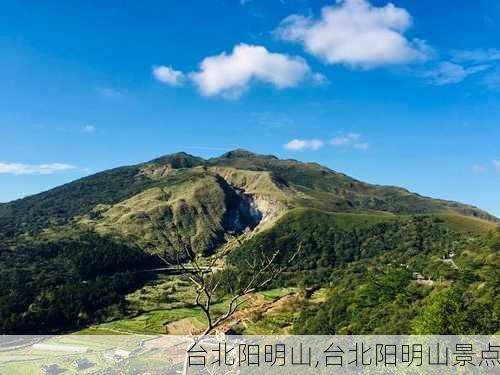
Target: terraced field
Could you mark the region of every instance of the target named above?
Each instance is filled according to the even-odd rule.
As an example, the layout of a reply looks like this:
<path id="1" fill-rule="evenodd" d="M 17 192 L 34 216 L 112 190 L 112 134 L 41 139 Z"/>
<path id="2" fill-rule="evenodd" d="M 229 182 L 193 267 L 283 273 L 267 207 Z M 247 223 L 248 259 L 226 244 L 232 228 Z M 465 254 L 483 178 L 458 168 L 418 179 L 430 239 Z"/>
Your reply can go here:
<path id="1" fill-rule="evenodd" d="M 202 331 L 206 323 L 206 319 L 201 310 L 193 305 L 195 294 L 191 284 L 188 280 L 184 280 L 179 276 L 170 276 L 160 275 L 156 280 L 152 281 L 142 288 L 126 296 L 128 309 L 126 317 L 91 326 L 76 333 L 82 335 L 151 334 L 166 334 L 183 335 Z M 260 334 L 269 333 L 276 333 L 277 329 L 272 323 L 261 323 L 262 320 L 273 320 L 278 315 L 286 315 L 286 325 L 290 325 L 293 316 L 273 306 L 285 297 L 293 297 L 290 299 L 297 299 L 297 288 L 278 288 L 249 295 L 249 302 L 243 305 L 239 314 L 224 328 L 228 329 L 233 326 L 245 333 L 259 332 Z M 228 305 L 228 298 L 216 302 L 213 308 L 216 314 L 225 312 Z M 262 315 L 263 310 L 269 311 L 273 307 L 273 313 Z M 270 324 L 269 330 L 264 329 L 265 324 Z"/>

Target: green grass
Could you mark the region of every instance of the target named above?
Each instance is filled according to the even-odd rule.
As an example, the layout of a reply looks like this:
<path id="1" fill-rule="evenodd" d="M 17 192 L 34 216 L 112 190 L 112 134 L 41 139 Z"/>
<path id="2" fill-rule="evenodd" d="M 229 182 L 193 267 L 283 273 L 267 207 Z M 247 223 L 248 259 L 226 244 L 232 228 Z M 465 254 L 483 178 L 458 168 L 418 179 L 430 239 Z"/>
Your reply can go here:
<path id="1" fill-rule="evenodd" d="M 194 306 L 195 295 L 193 287 L 188 280 L 184 280 L 179 276 L 163 276 L 140 289 L 130 294 L 126 298 L 129 306 L 128 317 L 120 317 L 108 322 L 89 327 L 77 333 L 80 334 L 101 334 L 105 335 L 128 334 L 164 334 L 168 324 L 188 318 L 193 319 L 193 323 L 197 326 L 202 326 L 206 324 L 206 318 L 201 309 Z M 223 314 L 227 309 L 230 298 L 229 297 L 213 304 L 213 314 Z M 277 290 L 270 294 L 277 295 L 281 293 Z"/>
<path id="2" fill-rule="evenodd" d="M 288 328 L 290 328 L 298 315 L 298 313 L 293 311 L 285 311 L 279 313 L 268 316 L 260 317 L 256 318 L 255 321 L 251 321 L 248 323 L 246 323 L 242 333 L 246 335 L 281 335 L 286 333 Z"/>
<path id="3" fill-rule="evenodd" d="M 362 228 L 367 228 L 374 225 L 381 223 L 397 220 L 397 216 L 392 214 L 386 213 L 375 213 L 377 214 L 371 213 L 370 214 L 364 213 L 332 213 L 336 225 L 345 230 L 350 230 Z"/>
<path id="4" fill-rule="evenodd" d="M 265 291 L 262 291 L 258 293 L 258 294 L 263 296 L 265 300 L 269 301 L 273 301 L 294 292 L 298 289 L 293 287 L 289 287 L 287 288 L 277 288 Z"/>
<path id="5" fill-rule="evenodd" d="M 333 225 L 337 225 L 340 229 L 349 230 L 367 228 L 380 223 L 388 222 L 397 220 L 401 217 L 388 213 L 381 212 L 373 213 L 362 213 L 328 212 L 313 208 L 297 208 L 290 210 L 278 220 L 278 224 L 288 221 L 299 221 L 303 219 L 310 220 L 307 218 L 321 216 L 323 221 L 329 221 Z"/>
<path id="6" fill-rule="evenodd" d="M 164 334 L 168 324 L 180 321 L 184 319 L 190 319 L 192 324 L 201 327 L 206 324 L 206 317 L 200 309 L 193 306 L 195 295 L 190 282 L 178 276 L 163 276 L 156 280 L 152 281 L 142 288 L 130 294 L 126 298 L 129 304 L 129 317 L 124 317 L 86 328 L 74 334 L 77 335 L 103 335 L 138 334 Z M 278 288 L 259 292 L 258 295 L 262 296 L 265 302 L 274 301 L 298 290 L 290 287 L 288 288 Z M 227 309 L 230 298 L 228 297 L 213 305 L 214 314 L 223 314 Z M 249 304 L 243 304 L 239 309 L 248 308 Z"/>
<path id="7" fill-rule="evenodd" d="M 481 219 L 469 216 L 465 216 L 454 214 L 436 214 L 436 216 L 444 220 L 445 225 L 451 229 L 456 231 L 473 233 L 476 234 L 483 234 L 495 229 L 499 224 Z"/>
<path id="8" fill-rule="evenodd" d="M 126 335 L 130 333 L 126 332 L 114 332 L 111 330 L 105 327 L 101 326 L 92 326 L 73 333 L 73 335 L 77 335 L 77 336 L 81 335 L 88 336 L 95 336 L 114 335 Z"/>

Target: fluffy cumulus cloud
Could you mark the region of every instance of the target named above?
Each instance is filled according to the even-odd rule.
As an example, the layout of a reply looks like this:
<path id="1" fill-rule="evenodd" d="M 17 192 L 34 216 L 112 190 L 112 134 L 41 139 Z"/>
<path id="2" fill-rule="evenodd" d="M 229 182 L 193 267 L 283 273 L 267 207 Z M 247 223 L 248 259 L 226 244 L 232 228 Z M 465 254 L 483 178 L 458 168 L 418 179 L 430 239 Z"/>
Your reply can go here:
<path id="1" fill-rule="evenodd" d="M 232 98 L 237 98 L 247 89 L 252 81 L 259 81 L 267 83 L 281 89 L 296 86 L 307 78 L 320 81 L 325 77 L 313 73 L 305 60 L 300 57 L 294 57 L 284 54 L 269 52 L 265 47 L 245 44 L 240 44 L 235 46 L 230 54 L 224 53 L 214 56 L 207 57 L 201 62 L 199 72 L 190 73 L 190 77 L 204 96 L 220 95 Z"/>
<path id="2" fill-rule="evenodd" d="M 425 60 L 431 53 L 431 48 L 423 41 L 418 39 L 408 40 L 403 33 L 411 26 L 412 20 L 410 15 L 405 9 L 397 7 L 390 3 L 382 7 L 375 7 L 365 0 L 339 0 L 336 5 L 323 7 L 321 11 L 321 16 L 317 19 L 300 15 L 292 15 L 283 20 L 275 33 L 283 40 L 302 44 L 306 51 L 331 64 L 338 63 L 365 68 L 369 68 L 383 65 L 405 63 Z"/>
<path id="3" fill-rule="evenodd" d="M 305 140 L 295 139 L 283 145 L 285 146 L 283 147 L 288 150 L 294 151 L 311 150 L 315 151 L 320 149 L 320 148 L 324 146 L 324 142 L 320 140 L 316 139 Z"/>
<path id="4" fill-rule="evenodd" d="M 455 84 L 461 82 L 469 76 L 483 71 L 491 67 L 488 65 L 479 65 L 467 67 L 448 61 L 443 61 L 430 68 L 423 70 L 418 73 L 419 76 L 427 80 L 428 83 L 438 86 L 451 84 Z"/>
<path id="5" fill-rule="evenodd" d="M 325 142 L 319 139 L 311 139 L 307 140 L 295 139 L 285 144 L 284 148 L 291 151 L 314 150 L 314 151 L 318 150 L 327 144 L 331 146 L 341 148 L 339 147 L 350 148 L 360 150 L 367 150 L 370 146 L 368 142 L 362 140 L 361 134 L 355 133 L 347 133 L 349 134 L 342 135 L 332 138 L 329 142 Z"/>
<path id="6" fill-rule="evenodd" d="M 162 66 L 153 66 L 152 71 L 154 77 L 159 81 L 167 85 L 172 86 L 178 86 L 182 85 L 185 79 L 185 74 L 180 71 L 174 69 L 170 66 L 166 66 L 160 65 Z"/>
<path id="7" fill-rule="evenodd" d="M 35 165 L 16 163 L 0 163 L 0 174 L 28 175 L 32 175 L 36 174 L 41 175 L 46 175 L 55 173 L 60 172 L 68 171 L 77 169 L 77 167 L 72 165 L 60 163 L 46 164 Z"/>
<path id="8" fill-rule="evenodd" d="M 330 140 L 330 144 L 335 147 L 352 147 L 361 150 L 367 150 L 369 147 L 369 143 L 361 140 L 361 135 L 357 133 L 348 133 L 348 134 L 335 137 Z"/>

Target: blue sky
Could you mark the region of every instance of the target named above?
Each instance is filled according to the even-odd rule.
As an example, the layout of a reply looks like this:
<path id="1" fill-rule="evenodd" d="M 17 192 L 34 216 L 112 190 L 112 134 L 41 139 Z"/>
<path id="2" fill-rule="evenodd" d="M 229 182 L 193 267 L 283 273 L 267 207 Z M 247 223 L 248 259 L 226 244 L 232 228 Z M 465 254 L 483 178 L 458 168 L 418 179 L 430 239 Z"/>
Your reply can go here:
<path id="1" fill-rule="evenodd" d="M 367 182 L 403 186 L 424 195 L 471 203 L 500 216 L 500 41 L 500 1 L 485 0 L 394 1 L 392 6 L 385 1 L 348 0 L 344 1 L 271 0 L 223 1 L 98 1 L 76 2 L 3 0 L 0 5 L 0 202 L 32 194 L 104 169 L 149 160 L 160 155 L 182 151 L 209 158 L 238 147 L 286 158 L 317 162 Z"/>

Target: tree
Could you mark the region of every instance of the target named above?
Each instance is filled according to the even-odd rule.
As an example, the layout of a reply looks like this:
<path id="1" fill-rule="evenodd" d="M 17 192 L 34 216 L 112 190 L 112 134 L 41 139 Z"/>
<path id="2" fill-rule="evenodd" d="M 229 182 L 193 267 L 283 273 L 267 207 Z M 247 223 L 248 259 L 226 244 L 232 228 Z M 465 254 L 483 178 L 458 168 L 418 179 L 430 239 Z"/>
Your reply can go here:
<path id="1" fill-rule="evenodd" d="M 418 315 L 412 322 L 412 333 L 419 335 L 430 335 L 434 334 L 447 335 L 452 335 L 463 334 L 464 330 L 463 328 L 464 318 L 462 312 L 464 310 L 463 303 L 463 294 L 452 288 L 445 288 L 432 293 L 426 298 L 426 303 Z"/>
<path id="2" fill-rule="evenodd" d="M 241 278 L 237 277 L 234 271 L 224 266 L 224 257 L 237 246 L 238 242 L 211 256 L 206 258 L 195 253 L 191 247 L 179 240 L 180 250 L 173 250 L 158 256 L 164 263 L 178 269 L 182 275 L 187 277 L 196 289 L 196 295 L 194 304 L 201 309 L 207 320 L 206 327 L 203 331 L 187 348 L 183 367 L 183 374 L 187 374 L 188 368 L 188 352 L 195 347 L 197 343 L 230 320 L 240 306 L 246 303 L 250 294 L 267 286 L 289 266 L 301 250 L 301 245 L 284 261 L 277 262 L 280 250 L 276 250 L 269 255 L 262 253 L 262 257 L 254 256 L 251 261 L 246 261 L 246 277 Z M 220 288 L 224 284 L 231 284 L 230 300 L 225 312 L 221 313 L 214 311 L 213 307 Z"/>

